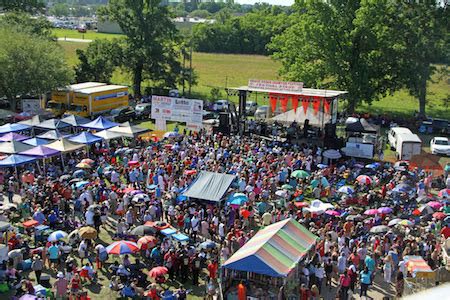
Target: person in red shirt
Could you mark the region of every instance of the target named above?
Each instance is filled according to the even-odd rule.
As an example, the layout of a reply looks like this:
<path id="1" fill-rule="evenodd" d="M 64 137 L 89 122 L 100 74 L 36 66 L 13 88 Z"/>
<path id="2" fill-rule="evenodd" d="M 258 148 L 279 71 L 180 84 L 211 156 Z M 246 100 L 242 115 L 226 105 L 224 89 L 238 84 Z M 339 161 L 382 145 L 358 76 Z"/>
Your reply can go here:
<path id="1" fill-rule="evenodd" d="M 445 226 L 447 227 L 442 228 L 441 232 L 440 232 L 445 238 L 446 239 L 450 237 L 450 228 L 449 226 Z"/>
<path id="2" fill-rule="evenodd" d="M 207 268 L 209 272 L 209 278 L 214 281 L 216 281 L 218 268 L 218 264 L 217 261 L 213 260 L 207 267 Z"/>

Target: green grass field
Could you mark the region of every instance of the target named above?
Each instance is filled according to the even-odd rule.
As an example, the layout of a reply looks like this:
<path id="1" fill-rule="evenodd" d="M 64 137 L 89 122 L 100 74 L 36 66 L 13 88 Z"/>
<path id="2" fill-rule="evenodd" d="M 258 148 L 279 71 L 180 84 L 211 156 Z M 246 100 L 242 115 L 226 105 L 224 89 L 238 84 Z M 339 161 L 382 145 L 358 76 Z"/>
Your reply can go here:
<path id="1" fill-rule="evenodd" d="M 100 39 L 111 39 L 123 37 L 123 35 L 119 34 L 99 33 L 95 31 L 91 30 L 89 30 L 85 33 L 80 33 L 75 29 L 53 29 L 53 34 L 58 38 L 68 38 L 85 39 L 89 40 Z"/>
<path id="2" fill-rule="evenodd" d="M 192 97 L 206 99 L 210 99 L 211 88 L 218 87 L 221 91 L 221 98 L 227 98 L 224 87 L 235 87 L 247 84 L 248 79 L 280 79 L 278 75 L 280 64 L 268 57 L 252 55 L 213 54 L 207 53 L 193 53 L 193 66 L 198 76 L 198 85 L 192 87 Z M 402 90 L 375 102 L 371 105 L 364 104 L 359 107 L 358 111 L 402 116 L 407 117 L 413 115 L 418 108 L 418 101 L 406 91 Z M 450 118 L 450 82 L 448 77 L 440 77 L 435 74 L 433 81 L 429 83 L 427 99 L 427 112 L 431 117 Z M 75 53 L 76 48 L 84 49 L 89 45 L 85 43 L 67 42 L 59 42 L 65 51 L 68 63 L 72 66 L 76 64 L 77 59 Z M 111 82 L 131 86 L 131 77 L 125 70 L 116 69 Z M 85 35 L 85 39 L 95 39 L 120 37 L 122 35 L 98 33 L 90 31 Z M 69 30 L 55 29 L 54 34 L 59 37 L 65 36 L 75 38 L 81 38 L 79 33 L 75 30 Z M 258 94 L 258 104 L 264 104 L 268 101 Z M 237 97 L 230 97 L 232 101 L 237 101 Z M 250 99 L 254 100 L 256 96 L 251 94 Z M 142 85 L 147 86 L 148 82 Z"/>

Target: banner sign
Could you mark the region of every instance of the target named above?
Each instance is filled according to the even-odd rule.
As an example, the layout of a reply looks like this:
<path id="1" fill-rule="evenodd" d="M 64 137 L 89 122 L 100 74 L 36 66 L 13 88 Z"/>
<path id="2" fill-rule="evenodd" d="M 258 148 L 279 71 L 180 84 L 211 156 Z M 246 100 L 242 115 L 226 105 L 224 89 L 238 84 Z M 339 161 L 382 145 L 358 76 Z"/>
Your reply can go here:
<path id="1" fill-rule="evenodd" d="M 251 79 L 248 83 L 248 87 L 251 88 L 257 89 L 270 90 L 283 92 L 301 92 L 303 88 L 303 83 L 301 82 L 287 82 L 283 81 L 263 80 L 257 80 Z"/>
<path id="2" fill-rule="evenodd" d="M 151 118 L 155 120 L 162 119 L 169 121 L 189 123 L 197 124 L 201 124 L 203 120 L 203 101 L 201 100 L 190 99 L 169 97 L 161 96 L 152 96 Z"/>

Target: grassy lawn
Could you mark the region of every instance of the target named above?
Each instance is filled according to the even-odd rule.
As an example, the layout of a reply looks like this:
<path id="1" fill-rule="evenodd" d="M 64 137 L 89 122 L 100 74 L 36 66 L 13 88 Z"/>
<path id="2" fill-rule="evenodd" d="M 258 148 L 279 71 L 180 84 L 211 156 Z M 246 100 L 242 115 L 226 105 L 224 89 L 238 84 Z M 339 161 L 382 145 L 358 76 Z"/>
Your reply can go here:
<path id="1" fill-rule="evenodd" d="M 86 39 L 90 40 L 99 39 L 110 39 L 123 37 L 123 35 L 119 34 L 99 33 L 95 31 L 91 30 L 89 30 L 85 33 L 80 33 L 75 29 L 53 29 L 53 34 L 58 38 L 69 38 Z"/>
<path id="2" fill-rule="evenodd" d="M 198 77 L 198 84 L 192 87 L 192 98 L 210 99 L 211 88 L 218 87 L 221 91 L 221 98 L 227 98 L 224 87 L 236 87 L 247 84 L 249 79 L 279 79 L 278 72 L 280 64 L 266 56 L 199 53 L 193 53 L 193 66 Z M 365 104 L 360 106 L 359 112 L 384 113 L 407 117 L 412 116 L 418 108 L 418 101 L 406 91 L 402 90 L 386 97 L 370 105 Z M 436 74 L 428 86 L 427 105 L 427 111 L 430 116 L 444 118 L 450 118 L 450 86 L 448 77 L 440 77 Z M 72 42 L 60 42 L 65 51 L 69 65 L 74 66 L 76 63 L 75 48 L 85 49 L 89 44 Z M 122 69 L 116 69 L 111 81 L 116 84 L 131 85 L 131 75 Z M 85 36 L 86 39 L 107 38 L 121 37 L 121 35 L 97 33 L 90 30 Z M 76 38 L 82 38 L 76 30 L 69 30 L 55 29 L 56 36 L 64 36 Z M 258 95 L 258 104 L 266 104 L 267 100 L 262 95 Z M 250 100 L 255 100 L 256 94 L 250 95 Z M 233 101 L 237 101 L 237 97 L 228 97 Z M 143 87 L 147 86 L 151 83 L 143 82 Z M 186 94 L 188 89 L 186 83 Z"/>

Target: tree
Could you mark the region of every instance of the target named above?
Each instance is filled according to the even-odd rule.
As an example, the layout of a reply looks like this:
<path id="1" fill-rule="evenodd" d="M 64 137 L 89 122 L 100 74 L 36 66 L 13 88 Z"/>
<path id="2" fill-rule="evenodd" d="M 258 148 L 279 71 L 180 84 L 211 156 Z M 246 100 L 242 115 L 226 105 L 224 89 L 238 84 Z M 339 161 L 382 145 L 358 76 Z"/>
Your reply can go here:
<path id="1" fill-rule="evenodd" d="M 434 64 L 439 63 L 443 63 L 448 64 L 449 52 L 448 46 L 450 41 L 449 28 L 450 13 L 447 5 L 443 6 L 436 5 L 436 1 L 399 1 L 397 8 L 398 15 L 396 19 L 399 23 L 399 30 L 404 38 L 404 51 L 402 68 L 400 69 L 403 81 L 409 93 L 418 99 L 419 105 L 419 118 L 426 118 L 426 109 L 427 83 L 438 69 Z"/>
<path id="2" fill-rule="evenodd" d="M 68 4 L 66 3 L 55 3 L 49 10 L 49 14 L 55 16 L 60 17 L 65 16 L 69 16 L 70 12 L 70 9 Z"/>
<path id="3" fill-rule="evenodd" d="M 32 17 L 28 14 L 23 12 L 9 12 L 0 18 L 0 27 L 12 27 L 16 30 L 22 31 L 29 34 L 48 39 L 53 39 L 52 29 L 52 25 L 46 18 L 42 17 Z"/>
<path id="4" fill-rule="evenodd" d="M 96 40 L 90 43 L 86 50 L 77 49 L 76 51 L 79 61 L 78 65 L 75 68 L 75 78 L 77 82 L 85 82 L 89 81 L 102 82 L 110 82 L 113 73 L 117 66 L 121 65 L 122 47 L 119 40 L 116 39 L 112 40 L 101 40 Z"/>
<path id="5" fill-rule="evenodd" d="M 213 101 L 215 101 L 222 98 L 222 94 L 219 88 L 215 87 L 213 88 L 212 88 L 210 92 L 212 102 Z"/>
<path id="6" fill-rule="evenodd" d="M 133 78 L 133 88 L 136 96 L 140 98 L 141 92 L 141 84 L 144 79 L 150 80 L 160 85 L 168 87 L 174 87 L 180 76 L 182 68 L 180 62 L 180 49 L 176 46 L 179 39 L 177 30 L 170 17 L 168 10 L 166 6 L 161 5 L 161 0 L 111 0 L 103 13 L 106 13 L 105 17 L 117 22 L 126 36 L 123 54 L 125 67 L 131 71 Z"/>
<path id="7" fill-rule="evenodd" d="M 0 0 L 0 7 L 1 7 L 3 11 L 20 11 L 33 13 L 38 12 L 44 10 L 45 6 L 44 2 L 41 0 Z"/>
<path id="8" fill-rule="evenodd" d="M 0 62 L 0 95 L 5 96 L 10 102 L 11 109 L 15 109 L 16 105 L 16 98 L 26 95 L 40 95 L 58 87 L 64 86 L 70 82 L 71 74 L 68 67 L 65 62 L 63 51 L 56 43 L 40 37 L 16 30 L 11 27 L 0 27 Z"/>

